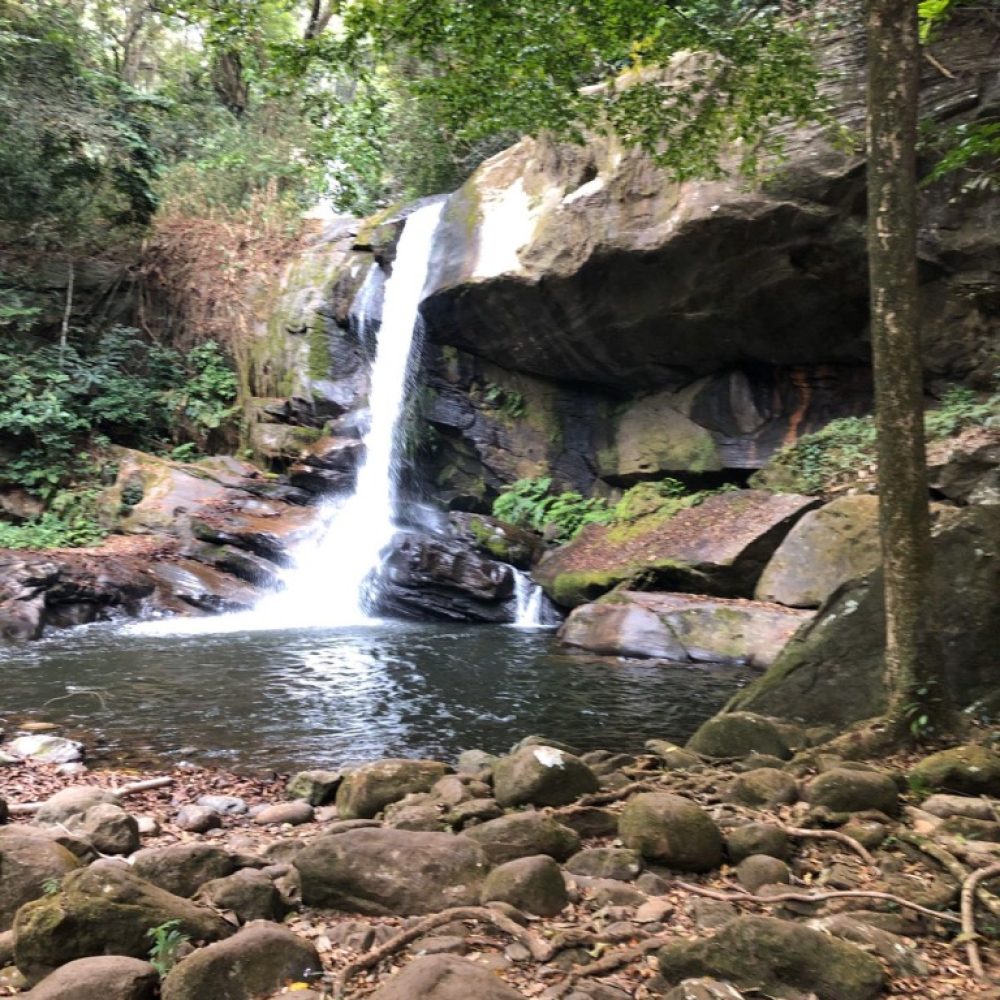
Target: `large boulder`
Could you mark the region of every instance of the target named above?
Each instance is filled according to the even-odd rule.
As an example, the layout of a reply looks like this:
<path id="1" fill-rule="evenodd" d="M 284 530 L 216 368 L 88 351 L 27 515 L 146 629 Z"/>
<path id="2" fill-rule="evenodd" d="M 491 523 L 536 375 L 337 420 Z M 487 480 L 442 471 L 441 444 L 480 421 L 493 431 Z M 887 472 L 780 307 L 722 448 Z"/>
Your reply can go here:
<path id="1" fill-rule="evenodd" d="M 241 1000 L 269 994 L 289 982 L 300 982 L 306 979 L 307 973 L 321 970 L 320 958 L 314 946 L 281 925 L 260 921 L 248 925 L 228 939 L 198 950 L 177 964 L 163 980 L 161 1000 Z"/>
<path id="2" fill-rule="evenodd" d="M 559 806 L 569 804 L 581 796 L 598 790 L 600 786 L 597 777 L 591 769 L 577 757 L 550 746 L 535 745 L 524 747 L 512 755 L 499 759 L 493 767 L 494 796 L 499 806 L 508 807 L 528 804 L 544 806 Z"/>
<path id="3" fill-rule="evenodd" d="M 335 908 L 372 915 L 425 914 L 454 906 L 478 903 L 483 881 L 489 868 L 488 856 L 479 845 L 463 836 L 432 832 L 416 832 L 392 829 L 363 829 L 319 837 L 300 851 L 293 861 L 301 877 L 303 902 L 307 905 Z"/>
<path id="4" fill-rule="evenodd" d="M 712 718 L 703 723 L 687 743 L 688 749 L 702 755 L 715 758 L 742 758 L 754 753 L 767 755 L 787 760 L 793 755 L 779 727 L 768 719 L 746 712 L 732 712 Z"/>
<path id="5" fill-rule="evenodd" d="M 666 946 L 657 954 L 661 973 L 668 982 L 673 983 L 691 976 L 715 976 L 731 981 L 738 987 L 760 989 L 777 994 L 789 988 L 813 993 L 821 1000 L 873 1000 L 881 994 L 885 984 L 885 975 L 878 961 L 855 946 L 795 923 L 767 917 L 746 916 L 730 921 L 711 939 L 696 942 L 680 941 Z"/>
<path id="6" fill-rule="evenodd" d="M 147 849 L 137 853 L 133 860 L 134 871 L 142 878 L 163 889 L 178 896 L 191 897 L 205 882 L 230 875 L 236 867 L 234 858 L 228 851 L 216 845 L 201 843 L 179 843 L 160 848 Z"/>
<path id="7" fill-rule="evenodd" d="M 1000 755 L 984 746 L 973 744 L 949 748 L 924 758 L 911 770 L 911 778 L 919 784 L 935 789 L 970 795 L 1000 796 Z"/>
<path id="8" fill-rule="evenodd" d="M 745 600 L 619 590 L 597 602 L 576 607 L 561 627 L 559 637 L 563 643 L 602 655 L 660 658 L 675 661 L 742 663 L 763 667 L 769 666 L 792 636 L 811 616 L 806 612 Z"/>
<path id="9" fill-rule="evenodd" d="M 824 807 L 833 812 L 849 812 L 875 810 L 890 816 L 895 815 L 899 808 L 899 797 L 896 785 L 892 778 L 883 772 L 846 768 L 833 768 L 818 775 L 806 786 L 805 799 L 814 806 Z"/>
<path id="10" fill-rule="evenodd" d="M 25 1000 L 153 1000 L 158 996 L 159 974 L 149 962 L 125 956 L 96 956 L 72 961 L 55 970 L 24 996 Z"/>
<path id="11" fill-rule="evenodd" d="M 840 497 L 818 509 L 807 513 L 791 530 L 766 566 L 754 592 L 757 599 L 800 608 L 816 608 L 843 583 L 865 576 L 877 568 L 880 562 L 878 515 L 878 498 L 870 495 Z"/>
<path id="12" fill-rule="evenodd" d="M 149 931 L 171 920 L 178 921 L 177 930 L 193 941 L 214 941 L 229 935 L 234 929 L 213 911 L 167 892 L 142 879 L 127 867 L 100 865 L 65 875 L 57 892 L 23 906 L 18 912 L 14 924 L 16 965 L 31 980 L 40 979 L 59 966 L 79 958 L 109 954 L 146 958 L 150 950 Z"/>
<path id="13" fill-rule="evenodd" d="M 952 438 L 929 445 L 927 453 L 928 469 L 931 487 L 949 499 L 958 503 L 1000 504 L 1000 427 L 971 427 Z"/>
<path id="14" fill-rule="evenodd" d="M 371 994 L 371 1000 L 468 1000 L 471 996 L 481 1000 L 523 1000 L 523 995 L 506 984 L 485 967 L 451 955 L 442 954 L 419 957 L 413 960 Z"/>
<path id="15" fill-rule="evenodd" d="M 625 846 L 637 850 L 644 858 L 681 871 L 704 872 L 716 867 L 722 862 L 723 840 L 719 829 L 711 818 L 695 803 L 681 796 L 668 793 L 651 792 L 635 795 L 628 801 L 619 819 L 619 836 Z"/>
<path id="16" fill-rule="evenodd" d="M 569 900 L 564 879 L 558 864 L 548 855 L 536 855 L 513 860 L 497 867 L 490 872 L 484 883 L 481 898 L 483 902 L 500 901 L 511 905 L 524 912 L 545 917 L 555 916 L 568 904 Z"/>
<path id="17" fill-rule="evenodd" d="M 518 858 L 545 853 L 561 862 L 580 849 L 580 836 L 572 829 L 560 823 L 553 817 L 540 812 L 529 811 L 509 814 L 463 830 L 462 836 L 471 839 L 481 846 L 492 864 L 501 864 Z"/>
<path id="18" fill-rule="evenodd" d="M 766 674 L 734 697 L 728 707 L 818 724 L 845 725 L 883 712 L 887 700 L 883 682 L 884 616 L 882 573 L 878 570 L 864 579 L 846 584 L 829 598 L 817 617 L 795 635 Z M 934 560 L 927 622 L 935 644 L 934 657 L 944 684 L 961 707 L 995 691 L 996 635 L 1000 634 L 1000 506 L 964 507 L 938 517 L 933 538 Z"/>
<path id="19" fill-rule="evenodd" d="M 50 887 L 57 887 L 63 877 L 80 867 L 80 861 L 75 855 L 37 829 L 14 826 L 0 830 L 0 932 L 6 931 L 13 925 L 14 917 L 21 906 L 44 895 Z"/>
<path id="20" fill-rule="evenodd" d="M 503 623 L 512 619 L 507 605 L 514 593 L 514 576 L 510 566 L 477 553 L 473 546 L 460 538 L 440 537 L 413 530 L 396 532 L 384 556 L 376 601 L 378 609 L 385 613 L 420 619 Z"/>
<path id="21" fill-rule="evenodd" d="M 428 792 L 435 782 L 449 771 L 449 767 L 441 762 L 430 760 L 414 760 L 389 758 L 360 766 L 345 776 L 336 793 L 336 804 L 341 819 L 372 818 L 389 804 L 397 801 L 412 793 Z"/>
<path id="22" fill-rule="evenodd" d="M 676 590 L 730 597 L 751 597 L 762 569 L 798 518 L 818 503 L 814 498 L 752 490 L 741 490 L 716 494 L 699 505 L 672 513 L 651 513 L 626 524 L 588 525 L 573 541 L 549 554 L 534 571 L 534 577 L 556 603 L 570 607 L 593 600 L 614 586 L 642 578 L 649 589 Z"/>

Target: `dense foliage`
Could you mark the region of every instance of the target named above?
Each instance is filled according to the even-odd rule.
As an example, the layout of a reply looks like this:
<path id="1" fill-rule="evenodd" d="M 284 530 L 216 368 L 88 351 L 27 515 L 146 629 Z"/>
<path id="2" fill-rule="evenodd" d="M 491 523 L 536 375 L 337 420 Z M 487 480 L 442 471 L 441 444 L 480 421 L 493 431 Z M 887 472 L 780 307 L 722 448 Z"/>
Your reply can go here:
<path id="1" fill-rule="evenodd" d="M 717 490 L 690 490 L 685 484 L 674 478 L 639 483 L 626 490 L 615 504 L 597 497 L 584 497 L 576 491 L 553 492 L 551 476 L 518 480 L 509 486 L 498 496 L 493 505 L 494 516 L 520 527 L 542 533 L 552 541 L 565 542 L 570 540 L 589 524 L 625 524 L 650 515 L 668 518 L 684 509 L 699 505 L 715 493 L 737 487 L 724 486 Z"/>
<path id="2" fill-rule="evenodd" d="M 0 546 L 10 548 L 89 544 L 101 535 L 96 520 L 96 486 L 110 482 L 115 472 L 111 442 L 180 457 L 191 457 L 199 445 L 207 447 L 233 413 L 237 378 L 215 343 L 206 342 L 185 354 L 146 342 L 132 329 L 116 327 L 104 333 L 85 350 L 71 344 L 62 352 L 57 347 L 14 342 L 13 349 L 0 350 L 0 487 L 18 488 L 47 502 L 47 510 L 23 524 L 0 526 Z"/>
<path id="3" fill-rule="evenodd" d="M 781 449 L 764 470 L 754 476 L 753 485 L 808 494 L 824 494 L 860 481 L 874 482 L 877 473 L 875 420 L 870 416 L 836 419 L 817 432 L 802 436 L 799 440 Z M 926 413 L 924 421 L 927 440 L 932 442 L 951 437 L 972 426 L 1000 426 L 1000 393 L 985 396 L 963 386 L 951 386 L 943 394 L 937 406 Z"/>

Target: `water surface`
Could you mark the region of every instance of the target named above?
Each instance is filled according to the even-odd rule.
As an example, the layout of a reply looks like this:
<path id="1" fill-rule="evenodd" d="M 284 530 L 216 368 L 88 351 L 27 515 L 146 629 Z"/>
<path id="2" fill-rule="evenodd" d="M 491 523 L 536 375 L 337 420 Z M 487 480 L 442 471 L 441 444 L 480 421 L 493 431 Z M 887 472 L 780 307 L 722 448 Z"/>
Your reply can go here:
<path id="1" fill-rule="evenodd" d="M 285 770 L 391 756 L 425 756 L 450 759 L 468 747 L 500 752 L 531 732 L 586 748 L 638 750 L 649 737 L 683 740 L 752 675 L 742 668 L 590 660 L 562 652 L 551 633 L 496 626 L 449 626 L 396 622 L 351 627 L 205 634 L 132 634 L 125 628 L 102 624 L 63 633 L 0 656 L 0 716 L 14 722 L 29 712 L 87 734 L 86 741 L 99 759 L 159 761 L 164 765 L 183 759 L 205 764 Z"/>

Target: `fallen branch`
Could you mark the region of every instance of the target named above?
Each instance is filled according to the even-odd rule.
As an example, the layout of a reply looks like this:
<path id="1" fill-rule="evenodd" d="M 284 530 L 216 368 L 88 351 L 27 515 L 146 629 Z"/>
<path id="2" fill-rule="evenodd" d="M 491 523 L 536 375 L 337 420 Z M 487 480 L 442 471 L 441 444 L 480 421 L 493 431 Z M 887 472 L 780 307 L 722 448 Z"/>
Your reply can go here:
<path id="1" fill-rule="evenodd" d="M 961 924 L 961 919 L 955 915 L 927 908 L 894 894 L 876 891 L 856 890 L 832 891 L 817 893 L 782 893 L 771 896 L 760 896 L 738 892 L 722 892 L 679 881 L 672 883 L 678 888 L 703 896 L 725 902 L 750 903 L 770 905 L 788 901 L 794 902 L 819 903 L 834 899 L 863 898 L 882 900 L 910 909 L 930 917 L 952 923 Z"/>
<path id="2" fill-rule="evenodd" d="M 116 788 L 106 789 L 119 798 L 145 791 L 172 785 L 174 781 L 173 777 L 166 776 L 155 778 L 147 779 L 126 784 Z M 43 807 L 45 801 L 36 801 L 9 805 L 9 813 L 13 815 L 27 815 L 36 813 Z"/>
<path id="3" fill-rule="evenodd" d="M 978 945 L 978 936 L 975 926 L 975 902 L 979 883 L 988 879 L 1000 876 L 1000 863 L 995 863 L 985 868 L 979 869 L 970 874 L 963 883 L 961 894 L 961 916 L 962 938 L 966 946 L 967 954 L 972 973 L 977 980 L 984 982 L 990 981 L 983 967 Z"/>
<path id="4" fill-rule="evenodd" d="M 556 944 L 545 941 L 500 912 L 486 907 L 455 907 L 427 916 L 412 926 L 400 932 L 381 945 L 346 966 L 337 977 L 333 992 L 334 1000 L 340 1000 L 344 995 L 348 983 L 357 973 L 374 967 L 412 942 L 437 927 L 455 921 L 472 921 L 491 924 L 526 947 L 536 962 L 547 962 L 560 950 Z"/>
<path id="5" fill-rule="evenodd" d="M 801 839 L 828 839 L 836 841 L 848 847 L 862 859 L 865 864 L 873 868 L 877 868 L 874 858 L 860 842 L 841 831 L 833 830 L 823 830 L 789 827 L 779 824 L 775 824 L 788 836 Z"/>

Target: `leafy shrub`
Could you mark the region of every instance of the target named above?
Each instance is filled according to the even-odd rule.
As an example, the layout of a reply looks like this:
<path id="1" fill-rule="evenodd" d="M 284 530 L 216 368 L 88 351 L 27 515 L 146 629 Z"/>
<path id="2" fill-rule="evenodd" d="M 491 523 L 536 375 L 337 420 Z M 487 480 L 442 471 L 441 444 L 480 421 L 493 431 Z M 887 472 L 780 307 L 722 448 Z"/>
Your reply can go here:
<path id="1" fill-rule="evenodd" d="M 817 432 L 805 436 L 778 451 L 769 464 L 752 478 L 751 484 L 765 488 L 805 493 L 821 493 L 856 479 L 876 464 L 876 429 L 873 416 L 836 419 Z M 984 399 L 972 390 L 961 386 L 951 386 L 943 394 L 938 406 L 924 415 L 927 440 L 931 442 L 955 435 L 967 427 L 984 425 L 992 420 L 1000 420 L 1000 393 Z"/>
<path id="2" fill-rule="evenodd" d="M 938 408 L 928 412 L 925 418 L 925 427 L 929 441 L 954 435 L 967 427 L 983 425 L 992 418 L 1000 416 L 1000 394 L 983 400 L 972 390 L 963 386 L 952 385 L 943 394 Z"/>
<path id="3" fill-rule="evenodd" d="M 552 481 L 551 476 L 532 479 L 521 479 L 509 486 L 495 501 L 493 507 L 494 516 L 524 528 L 541 532 L 549 529 L 558 541 L 567 541 L 576 535 L 586 524 L 606 522 L 611 516 L 605 501 L 595 498 L 586 498 L 574 491 L 567 491 L 556 495 L 551 493 Z"/>
<path id="4" fill-rule="evenodd" d="M 72 483 L 90 483 L 102 476 L 101 453 L 110 442 L 160 452 L 184 438 L 205 446 L 211 435 L 234 413 L 237 379 L 216 343 L 204 343 L 184 356 L 171 349 L 147 343 L 133 329 L 116 327 L 100 335 L 86 354 L 69 344 L 63 352 L 52 346 L 0 351 L 0 446 L 8 452 L 0 470 L 0 485 L 19 486 L 47 500 Z"/>
<path id="5" fill-rule="evenodd" d="M 88 546 L 96 544 L 107 534 L 98 521 L 96 509 L 97 490 L 76 491 L 62 491 L 54 496 L 47 510 L 40 516 L 21 524 L 11 524 L 0 522 L 0 549 L 44 549 Z"/>
<path id="6" fill-rule="evenodd" d="M 736 488 L 725 485 L 718 490 L 687 491 L 687 487 L 677 479 L 669 478 L 656 482 L 644 482 L 631 487 L 614 506 L 609 507 L 606 501 L 596 498 L 586 498 L 574 491 L 553 494 L 551 477 L 520 480 L 511 485 L 494 501 L 493 515 L 523 528 L 548 533 L 558 542 L 570 541 L 587 523 L 622 524 L 653 514 L 669 517 L 684 509 L 696 506 L 714 494 Z"/>

